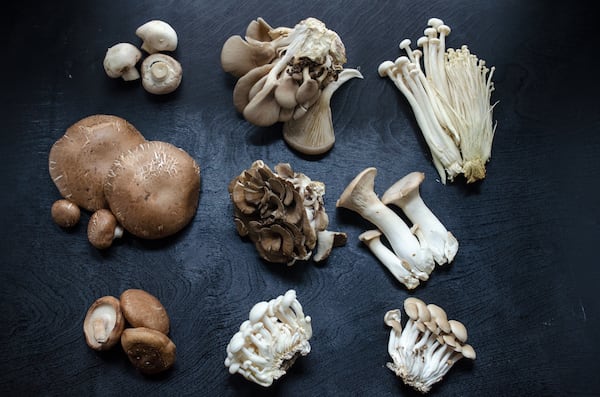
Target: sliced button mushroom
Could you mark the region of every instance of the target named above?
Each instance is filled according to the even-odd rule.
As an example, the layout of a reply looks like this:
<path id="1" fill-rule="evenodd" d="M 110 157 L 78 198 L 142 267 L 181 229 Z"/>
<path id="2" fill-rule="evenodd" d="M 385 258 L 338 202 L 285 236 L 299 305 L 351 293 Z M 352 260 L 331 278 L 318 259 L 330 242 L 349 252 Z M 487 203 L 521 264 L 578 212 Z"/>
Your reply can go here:
<path id="1" fill-rule="evenodd" d="M 105 71 L 110 78 L 121 78 L 126 81 L 130 81 L 139 79 L 140 75 L 135 66 L 141 58 L 142 54 L 135 46 L 129 43 L 119 43 L 107 49 L 103 63 Z"/>
<path id="2" fill-rule="evenodd" d="M 128 289 L 122 293 L 120 297 L 121 307 L 124 316 L 128 323 L 134 327 L 144 327 L 156 330 L 165 334 L 169 334 L 170 322 L 166 309 L 158 299 L 153 295 L 141 289 Z"/>
<path id="3" fill-rule="evenodd" d="M 171 93 L 179 87 L 182 79 L 182 68 L 180 63 L 168 55 L 156 53 L 149 56 L 144 60 L 141 67 L 142 83 L 144 89 L 150 93 L 159 95 Z"/>
<path id="4" fill-rule="evenodd" d="M 49 172 L 52 179 L 62 196 L 82 208 L 92 212 L 108 206 L 103 193 L 103 181 L 113 163 L 121 153 L 130 150 L 145 141 L 141 133 L 132 125 L 120 117 L 109 115 L 91 115 L 80 120 L 68 128 L 63 136 L 54 143 L 49 154 Z"/>
<path id="5" fill-rule="evenodd" d="M 165 334 L 153 329 L 141 327 L 135 328 L 128 328 L 123 331 L 121 338 L 121 344 L 131 363 L 143 373 L 151 375 L 165 371 L 174 365 L 176 358 L 176 346 Z"/>
<path id="6" fill-rule="evenodd" d="M 157 141 L 140 144 L 135 148 L 122 154 L 113 164 L 106 176 L 104 186 L 104 193 L 110 209 L 124 229 L 136 236 L 147 239 L 157 239 L 169 236 L 179 231 L 188 224 L 196 213 L 200 191 L 200 168 L 193 158 L 183 150 L 169 143 Z"/>
<path id="7" fill-rule="evenodd" d="M 105 296 L 96 300 L 90 307 L 87 312 L 84 320 L 83 329 L 88 346 L 95 350 L 106 350 L 112 347 L 118 343 L 124 329 L 125 323 L 120 307 L 120 303 L 118 299 L 112 296 Z"/>
<path id="8" fill-rule="evenodd" d="M 122 237 L 123 231 L 122 227 L 118 224 L 114 215 L 107 209 L 100 209 L 92 214 L 89 221 L 87 233 L 88 239 L 93 246 L 98 249 L 106 249 L 110 247 L 114 239 Z"/>
<path id="9" fill-rule="evenodd" d="M 64 228 L 69 228 L 75 226 L 79 221 L 81 212 L 79 207 L 74 203 L 68 200 L 64 199 L 59 199 L 53 204 L 51 208 L 51 212 L 52 218 L 57 225 Z"/>
<path id="10" fill-rule="evenodd" d="M 177 33 L 170 24 L 160 20 L 152 20 L 147 22 L 136 29 L 136 35 L 143 40 L 141 48 L 150 54 L 152 54 L 163 51 L 173 51 L 177 48 L 178 42 Z"/>

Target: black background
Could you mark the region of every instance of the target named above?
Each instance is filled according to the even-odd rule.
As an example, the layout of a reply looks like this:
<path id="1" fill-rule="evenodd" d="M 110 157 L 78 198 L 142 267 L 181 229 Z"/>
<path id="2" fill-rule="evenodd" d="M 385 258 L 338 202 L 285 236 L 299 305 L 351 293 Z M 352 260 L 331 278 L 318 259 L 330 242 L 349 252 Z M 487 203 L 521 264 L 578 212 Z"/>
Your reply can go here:
<path id="1" fill-rule="evenodd" d="M 475 362 L 459 361 L 430 395 L 596 395 L 600 394 L 598 271 L 598 184 L 600 137 L 598 107 L 597 20 L 583 2 L 505 1 L 345 1 L 309 2 L 221 1 L 36 2 L 27 0 L 2 7 L 1 114 L 2 207 L 0 290 L 0 393 L 7 395 L 340 395 L 417 395 L 386 368 L 388 331 L 382 316 L 412 295 L 445 308 L 449 316 L 465 323 L 478 356 Z M 190 225 L 175 236 L 159 241 L 145 241 L 127 236 L 104 253 L 93 248 L 86 239 L 87 212 L 76 229 L 64 232 L 50 220 L 50 206 L 60 196 L 48 174 L 48 153 L 53 143 L 77 120 L 95 113 L 115 114 L 129 120 L 149 140 L 164 140 L 185 149 L 203 168 L 199 210 Z M 235 79 L 220 70 L 220 46 L 230 35 L 243 34 L 248 23 L 260 15 L 273 26 L 292 26 L 309 15 L 319 18 L 340 35 L 347 49 L 347 66 L 361 69 L 364 80 L 352 79 L 336 92 L 331 103 L 337 141 L 330 153 L 317 158 L 302 156 L 288 148 L 281 137 L 281 125 L 258 129 L 236 114 L 231 98 Z M 441 17 L 452 29 L 447 45 L 456 48 L 463 44 L 496 68 L 493 100 L 499 102 L 493 115 L 498 125 L 487 177 L 481 184 L 440 184 L 409 106 L 392 82 L 377 75 L 378 64 L 401 55 L 397 45 L 404 38 L 418 39 L 429 17 Z M 331 230 L 345 230 L 350 238 L 346 246 L 336 249 L 325 264 L 299 263 L 290 268 L 260 261 L 252 244 L 236 235 L 227 188 L 229 181 L 259 158 L 271 166 L 289 161 L 294 169 L 326 184 L 325 203 Z M 354 175 L 371 165 L 379 170 L 374 186 L 378 195 L 411 170 L 426 173 L 421 196 L 461 243 L 454 263 L 434 271 L 431 279 L 409 294 L 360 243 L 357 235 L 373 226 L 350 211 L 335 208 L 335 201 Z M 171 337 L 179 351 L 174 369 L 156 378 L 142 377 L 128 362 L 122 350 L 99 354 L 86 347 L 81 326 L 87 307 L 101 295 L 119 295 L 126 288 L 143 288 L 161 299 L 171 316 Z M 226 345 L 255 302 L 274 298 L 293 287 L 306 312 L 313 319 L 312 351 L 268 390 L 229 373 L 223 364 Z M 134 30 L 149 19 L 165 19 L 180 35 L 175 55 L 185 70 L 182 85 L 174 94 L 162 97 L 147 94 L 139 83 L 108 79 L 101 66 L 106 48 L 119 42 L 141 43 Z"/>

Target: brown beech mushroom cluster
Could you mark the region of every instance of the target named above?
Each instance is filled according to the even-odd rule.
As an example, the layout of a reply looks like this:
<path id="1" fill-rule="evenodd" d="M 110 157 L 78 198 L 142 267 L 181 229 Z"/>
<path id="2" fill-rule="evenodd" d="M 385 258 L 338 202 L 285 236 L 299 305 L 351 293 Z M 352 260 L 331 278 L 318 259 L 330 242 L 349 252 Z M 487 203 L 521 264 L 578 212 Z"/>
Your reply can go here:
<path id="1" fill-rule="evenodd" d="M 283 135 L 286 142 L 294 149 L 302 153 L 312 155 L 325 153 L 333 146 L 335 139 L 331 117 L 330 100 L 334 92 L 346 81 L 355 77 L 362 78 L 361 72 L 354 69 L 344 69 L 346 54 L 344 45 L 337 33 L 326 28 L 324 23 L 315 18 L 307 18 L 301 21 L 293 28 L 282 27 L 273 28 L 260 17 L 248 25 L 245 37 L 232 36 L 222 46 L 221 63 L 224 70 L 238 78 L 233 94 L 234 107 L 247 121 L 258 126 L 269 126 L 283 121 Z"/>
<path id="2" fill-rule="evenodd" d="M 283 163 L 276 165 L 273 172 L 262 160 L 258 160 L 231 181 L 228 188 L 234 207 L 234 218 L 238 233 L 242 236 L 247 236 L 253 241 L 260 256 L 268 262 L 294 264 L 296 260 L 307 260 L 312 257 L 316 261 L 322 261 L 328 257 L 332 248 L 346 243 L 346 233 L 327 231 L 329 220 L 324 208 L 323 196 L 325 192 L 325 186 L 322 182 L 314 181 L 302 173 L 294 172 L 289 164 Z"/>
<path id="3" fill-rule="evenodd" d="M 80 220 L 80 208 L 92 212 L 87 229 L 89 242 L 96 248 L 103 249 L 110 247 L 114 239 L 122 236 L 124 230 L 140 238 L 155 239 L 166 237 L 179 231 L 190 222 L 197 209 L 200 187 L 200 169 L 196 162 L 183 150 L 165 142 L 157 141 L 147 142 L 139 131 L 124 119 L 111 115 L 94 115 L 85 118 L 70 126 L 64 135 L 52 146 L 49 156 L 49 173 L 63 198 L 52 205 L 52 218 L 60 227 L 72 227 Z"/>
<path id="4" fill-rule="evenodd" d="M 89 308 L 85 317 L 83 327 L 86 342 L 90 348 L 101 351 L 109 349 L 120 342 L 131 363 L 143 373 L 151 375 L 162 372 L 172 367 L 176 358 L 176 346 L 167 335 L 170 329 L 170 322 L 166 309 L 156 297 L 142 289 L 128 289 L 123 292 L 119 299 L 112 296 L 105 296 L 96 300 Z"/>

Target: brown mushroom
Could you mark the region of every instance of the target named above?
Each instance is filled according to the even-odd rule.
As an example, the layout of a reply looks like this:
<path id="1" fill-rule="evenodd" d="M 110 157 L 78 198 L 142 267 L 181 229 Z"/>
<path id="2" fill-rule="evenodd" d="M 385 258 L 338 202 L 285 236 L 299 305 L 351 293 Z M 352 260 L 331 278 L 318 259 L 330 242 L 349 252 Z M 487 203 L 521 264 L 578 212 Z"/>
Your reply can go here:
<path id="1" fill-rule="evenodd" d="M 68 128 L 63 136 L 55 142 L 50 151 L 49 158 L 49 172 L 52 179 L 62 196 L 88 211 L 94 211 L 107 206 L 103 191 L 103 180 L 113 162 L 121 153 L 131 149 L 145 141 L 141 133 L 132 125 L 120 117 L 109 115 L 93 115 L 80 120 Z"/>
<path id="2" fill-rule="evenodd" d="M 118 299 L 112 296 L 105 296 L 98 299 L 91 305 L 86 314 L 83 325 L 83 329 L 88 346 L 95 350 L 106 350 L 112 347 L 119 342 L 122 333 L 124 329 L 125 324 Z"/>
<path id="3" fill-rule="evenodd" d="M 81 212 L 78 206 L 72 202 L 68 200 L 64 199 L 60 199 L 55 201 L 51 208 L 51 212 L 52 218 L 57 225 L 64 228 L 69 228 L 75 226 L 79 221 Z"/>
<path id="4" fill-rule="evenodd" d="M 200 190 L 200 168 L 193 158 L 183 150 L 169 143 L 158 141 L 142 143 L 130 151 L 124 153 L 114 162 L 105 179 L 104 193 L 111 210 L 124 229 L 136 236 L 147 239 L 159 239 L 176 233 L 188 224 L 196 213 Z"/>
<path id="5" fill-rule="evenodd" d="M 125 318 L 132 327 L 144 327 L 156 330 L 165 334 L 169 334 L 170 322 L 166 309 L 158 299 L 153 295 L 141 289 L 128 289 L 122 293 L 120 297 L 121 309 Z"/>
<path id="6" fill-rule="evenodd" d="M 128 328 L 123 331 L 121 338 L 121 344 L 131 363 L 143 373 L 151 375 L 162 372 L 172 367 L 176 359 L 176 346 L 166 335 L 158 331 L 149 328 L 141 327 L 136 328 Z"/>
<path id="7" fill-rule="evenodd" d="M 92 214 L 89 221 L 87 231 L 88 239 L 93 246 L 98 249 L 105 249 L 110 247 L 114 239 L 122 237 L 123 231 L 122 227 L 118 225 L 118 223 L 115 217 L 109 209 L 100 209 Z"/>

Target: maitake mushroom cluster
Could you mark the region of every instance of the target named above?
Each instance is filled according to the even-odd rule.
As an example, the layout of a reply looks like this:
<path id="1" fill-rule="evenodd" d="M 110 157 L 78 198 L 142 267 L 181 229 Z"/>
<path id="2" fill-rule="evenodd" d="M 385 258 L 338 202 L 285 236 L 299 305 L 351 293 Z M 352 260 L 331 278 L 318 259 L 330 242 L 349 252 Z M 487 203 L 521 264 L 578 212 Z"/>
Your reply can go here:
<path id="1" fill-rule="evenodd" d="M 80 207 L 93 213 L 90 218 L 87 231 L 90 243 L 99 249 L 109 248 L 114 239 L 122 235 L 123 229 L 138 237 L 146 239 L 157 239 L 169 236 L 179 231 L 191 221 L 197 209 L 200 189 L 200 168 L 192 157 L 183 150 L 167 142 L 157 141 L 148 142 L 135 127 L 120 117 L 111 115 L 93 115 L 82 119 L 68 128 L 64 135 L 53 144 L 49 156 L 49 174 L 63 197 L 52 205 L 52 216 L 55 222 L 62 227 L 72 227 L 80 220 Z"/>
<path id="2" fill-rule="evenodd" d="M 406 56 L 401 56 L 394 61 L 386 61 L 380 64 L 378 69 L 380 76 L 390 78 L 408 101 L 414 113 L 419 126 L 431 152 L 434 164 L 443 184 L 447 177 L 451 182 L 458 174 L 464 174 L 468 184 L 485 178 L 485 165 L 490 158 L 495 128 L 492 121 L 493 106 L 490 101 L 494 86 L 492 80 L 494 67 L 488 68 L 485 62 L 470 52 L 466 44 L 456 50 L 449 47 L 446 51 L 445 40 L 452 30 L 438 18 L 430 18 L 423 36 L 417 42 L 417 46 L 423 48 L 413 50 L 409 39 L 402 40 L 399 47 L 406 52 Z"/>
<path id="3" fill-rule="evenodd" d="M 123 292 L 119 298 L 108 295 L 97 299 L 89 308 L 84 319 L 83 328 L 86 341 L 89 347 L 95 350 L 102 351 L 110 349 L 120 342 L 131 363 L 143 373 L 152 375 L 165 371 L 173 366 L 176 358 L 176 346 L 167 335 L 170 329 L 170 322 L 166 309 L 156 297 L 142 289 L 128 289 Z"/>
<path id="4" fill-rule="evenodd" d="M 426 304 L 420 299 L 409 297 L 404 302 L 404 309 L 409 318 L 403 329 L 401 325 L 401 311 L 397 309 L 388 311 L 384 317 L 384 322 L 391 327 L 388 350 L 393 362 L 387 364 L 388 368 L 401 378 L 406 384 L 423 393 L 427 393 L 433 384 L 439 382 L 455 363 L 462 358 L 475 359 L 476 354 L 472 346 L 466 343 L 467 339 L 467 331 L 464 325 L 458 321 L 448 319 L 444 310 L 435 304 Z"/>
<path id="5" fill-rule="evenodd" d="M 288 290 L 285 294 L 269 301 L 260 302 L 254 305 L 249 314 L 249 319 L 242 323 L 238 332 L 233 335 L 227 347 L 227 356 L 225 360 L 225 364 L 231 374 L 239 373 L 247 379 L 262 386 L 267 387 L 286 373 L 299 356 L 305 356 L 310 352 L 311 348 L 309 341 L 312 335 L 311 317 L 305 315 L 294 290 Z"/>
<path id="6" fill-rule="evenodd" d="M 352 210 L 376 226 L 378 230 L 372 230 L 362 233 L 359 237 L 387 269 L 403 284 L 409 289 L 415 289 L 420 282 L 427 280 L 436 263 L 440 265 L 451 262 L 458 251 L 458 241 L 425 204 L 419 193 L 419 187 L 424 178 L 424 173 L 413 172 L 400 179 L 388 189 L 380 200 L 374 190 L 374 181 L 377 171 L 375 167 L 369 167 L 357 175 L 345 189 L 335 205 Z M 411 227 L 392 209 L 387 205 L 394 205 L 400 208 L 411 222 Z M 379 239 L 383 232 L 392 249 L 391 250 Z"/>
<path id="7" fill-rule="evenodd" d="M 329 219 L 324 207 L 325 184 L 314 180 L 301 173 L 294 172 L 289 164 L 281 163 L 275 166 L 273 172 L 262 160 L 258 160 L 230 182 L 228 188 L 234 207 L 234 219 L 238 233 L 243 237 L 248 236 L 253 242 L 261 257 L 270 262 L 292 265 L 298 260 L 307 260 L 312 257 L 316 261 L 322 261 L 328 257 L 332 248 L 346 243 L 346 234 L 341 232 L 332 232 L 327 230 Z M 316 246 L 316 253 L 312 254 Z"/>
<path id="8" fill-rule="evenodd" d="M 136 29 L 136 35 L 143 40 L 140 48 L 149 54 L 144 60 L 140 68 L 141 72 L 142 84 L 145 90 L 153 94 L 169 94 L 178 88 L 182 79 L 182 66 L 174 57 L 161 52 L 168 51 L 175 51 L 178 44 L 177 32 L 166 22 L 159 20 L 152 20 L 145 23 Z M 136 69 L 136 65 L 142 57 L 142 52 L 131 43 L 119 43 L 107 49 L 103 63 L 104 69 L 108 76 L 112 78 L 121 78 L 126 81 L 140 80 L 140 72 Z"/>
<path id="9" fill-rule="evenodd" d="M 222 47 L 221 63 L 224 70 L 239 78 L 234 88 L 233 99 L 235 107 L 249 122 L 258 126 L 269 126 L 283 121 L 283 135 L 286 142 L 298 152 L 312 155 L 325 153 L 333 146 L 335 139 L 331 117 L 330 100 L 334 92 L 345 82 L 354 77 L 363 77 L 356 69 L 344 69 L 343 65 L 346 61 L 345 47 L 337 33 L 326 28 L 324 23 L 315 18 L 308 18 L 301 21 L 293 28 L 283 27 L 273 28 L 260 17 L 250 23 L 247 28 L 245 38 L 236 35 L 229 38 Z"/>

